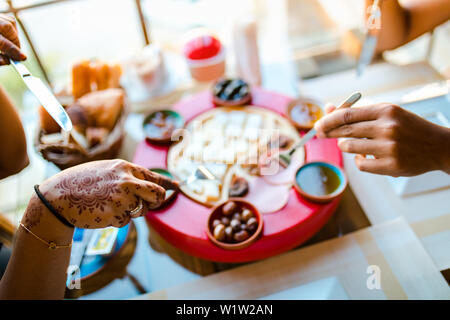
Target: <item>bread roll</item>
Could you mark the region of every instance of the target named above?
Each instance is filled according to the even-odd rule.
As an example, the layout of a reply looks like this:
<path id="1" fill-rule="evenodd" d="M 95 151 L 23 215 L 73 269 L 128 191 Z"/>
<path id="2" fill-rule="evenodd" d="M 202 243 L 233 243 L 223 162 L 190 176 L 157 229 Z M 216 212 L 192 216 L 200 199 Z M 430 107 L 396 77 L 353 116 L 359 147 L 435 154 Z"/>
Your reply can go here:
<path id="1" fill-rule="evenodd" d="M 82 106 L 87 113 L 89 120 L 92 120 L 92 126 L 99 127 L 107 128 L 108 130 L 112 130 L 122 110 L 125 94 L 123 90 L 115 88 L 116 89 L 109 89 L 90 93 L 84 96 L 77 101 L 78 105 Z"/>
<path id="2" fill-rule="evenodd" d="M 94 122 L 93 119 L 90 119 L 88 114 L 83 107 L 78 104 L 75 103 L 66 108 L 66 110 L 72 122 L 73 126 L 78 126 L 82 128 L 86 128 Z"/>
<path id="3" fill-rule="evenodd" d="M 77 63 L 73 65 L 72 70 L 72 94 L 75 99 L 77 99 L 90 92 L 91 92 L 91 78 L 90 63 L 87 59 Z"/>
<path id="4" fill-rule="evenodd" d="M 100 127 L 88 127 L 86 130 L 86 137 L 88 141 L 90 147 L 91 147 L 95 146 L 104 142 L 107 137 L 109 133 L 108 129 Z"/>
<path id="5" fill-rule="evenodd" d="M 109 81 L 111 72 L 110 71 L 110 67 L 106 63 L 99 61 L 96 62 L 92 64 L 92 72 L 94 75 L 94 80 L 96 84 L 96 90 L 104 90 L 109 88 Z"/>
<path id="6" fill-rule="evenodd" d="M 108 88 L 119 88 L 120 86 L 120 79 L 122 72 L 122 70 L 121 65 L 117 64 L 115 64 L 110 66 L 109 77 L 108 84 Z"/>
<path id="7" fill-rule="evenodd" d="M 41 106 L 38 109 L 40 121 L 40 125 L 43 131 L 47 134 L 57 133 L 61 130 L 59 125 L 56 122 L 45 109 Z"/>

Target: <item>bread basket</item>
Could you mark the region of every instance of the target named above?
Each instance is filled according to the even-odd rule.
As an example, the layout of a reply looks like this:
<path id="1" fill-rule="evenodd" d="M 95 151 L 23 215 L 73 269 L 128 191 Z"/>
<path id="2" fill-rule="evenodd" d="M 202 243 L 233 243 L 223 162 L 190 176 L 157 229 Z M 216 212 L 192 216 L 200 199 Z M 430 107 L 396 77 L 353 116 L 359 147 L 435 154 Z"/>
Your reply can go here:
<path id="1" fill-rule="evenodd" d="M 44 133 L 41 127 L 38 125 L 38 131 L 36 136 L 35 145 L 37 151 L 42 154 L 43 158 L 53 163 L 62 170 L 84 163 L 91 161 L 110 159 L 116 158 L 120 151 L 125 134 L 125 123 L 128 112 L 128 108 L 125 102 L 114 127 L 108 135 L 104 142 L 86 150 L 85 150 L 76 144 L 72 143 L 67 144 L 63 143 L 59 143 L 45 144 L 41 143 L 41 138 Z"/>

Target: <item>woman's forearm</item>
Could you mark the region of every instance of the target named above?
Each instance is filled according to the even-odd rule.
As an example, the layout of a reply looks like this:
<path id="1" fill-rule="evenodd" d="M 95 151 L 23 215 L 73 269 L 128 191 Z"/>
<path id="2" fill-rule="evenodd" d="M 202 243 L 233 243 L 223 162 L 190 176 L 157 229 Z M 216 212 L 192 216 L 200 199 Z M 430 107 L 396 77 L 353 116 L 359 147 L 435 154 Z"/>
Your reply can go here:
<path id="1" fill-rule="evenodd" d="M 4 89 L 0 85 L 0 168 L 0 179 L 2 179 L 13 174 L 16 174 L 28 165 L 29 161 L 27 153 L 27 149 L 25 133 L 21 123 L 20 118 L 11 100 L 8 96 Z"/>
<path id="2" fill-rule="evenodd" d="M 64 296 L 66 277 L 66 272 L 70 259 L 70 248 L 60 248 L 52 250 L 34 236 L 26 231 L 23 227 L 19 227 L 16 236 L 13 252 L 4 275 L 0 283 L 0 299 L 62 299 Z M 47 241 L 53 241 L 58 245 L 66 245 L 71 243 L 73 235 L 73 228 L 68 227 L 63 224 L 54 217 L 34 194 L 28 206 L 22 222 L 30 231 Z"/>

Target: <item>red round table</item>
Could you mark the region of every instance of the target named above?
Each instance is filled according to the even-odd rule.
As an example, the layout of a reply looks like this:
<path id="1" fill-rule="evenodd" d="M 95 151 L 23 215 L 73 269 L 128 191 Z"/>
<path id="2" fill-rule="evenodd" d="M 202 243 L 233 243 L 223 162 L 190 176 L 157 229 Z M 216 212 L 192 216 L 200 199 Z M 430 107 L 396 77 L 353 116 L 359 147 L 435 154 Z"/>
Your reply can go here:
<path id="1" fill-rule="evenodd" d="M 270 257 L 294 248 L 304 242 L 320 230 L 336 209 L 340 199 L 324 204 L 311 203 L 303 198 L 292 188 L 286 206 L 279 211 L 263 215 L 264 227 L 262 235 L 258 240 L 248 247 L 238 251 L 229 251 L 215 246 L 208 238 L 206 232 L 206 221 L 210 208 L 197 203 L 180 193 L 172 204 L 160 210 L 147 212 L 146 218 L 151 227 L 170 244 L 191 255 L 211 261 L 232 263 L 253 261 Z M 343 167 L 342 155 L 337 145 L 336 139 L 312 139 L 305 146 L 306 162 L 317 161 L 325 161 Z M 166 161 L 168 147 L 152 145 L 144 141 L 139 144 L 133 162 L 147 168 L 167 168 Z M 179 102 L 172 108 L 181 114 L 186 122 L 198 115 L 214 107 L 211 92 L 204 92 Z M 292 99 L 286 96 L 258 88 L 252 88 L 252 105 L 269 109 L 283 115 L 287 105 Z"/>

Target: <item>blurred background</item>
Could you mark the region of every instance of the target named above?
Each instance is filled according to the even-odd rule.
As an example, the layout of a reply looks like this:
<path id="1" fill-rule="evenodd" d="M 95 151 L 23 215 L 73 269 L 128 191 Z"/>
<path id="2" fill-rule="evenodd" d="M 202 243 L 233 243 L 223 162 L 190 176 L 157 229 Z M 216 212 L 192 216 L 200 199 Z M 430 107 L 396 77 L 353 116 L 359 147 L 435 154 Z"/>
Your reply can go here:
<path id="1" fill-rule="evenodd" d="M 260 57 L 263 64 L 276 64 L 288 58 L 296 63 L 296 75 L 305 79 L 353 67 L 352 57 L 343 55 L 341 49 L 349 31 L 361 31 L 363 26 L 364 1 L 357 0 L 148 0 L 0 0 L 0 12 L 17 11 L 22 21 L 21 32 L 22 45 L 29 58 L 27 65 L 36 73 L 42 76 L 39 59 L 53 86 L 67 79 L 71 62 L 84 58 L 101 58 L 107 60 L 124 60 L 140 50 L 148 41 L 157 43 L 165 50 L 181 53 L 184 37 L 190 29 L 204 27 L 215 32 L 226 46 L 230 48 L 233 23 L 242 16 L 252 15 L 258 23 Z M 446 72 L 448 65 L 446 58 L 450 51 L 449 41 L 439 41 L 440 37 L 446 39 L 450 33 L 450 27 L 448 23 L 435 30 L 433 37 L 428 34 L 399 49 L 385 54 L 385 58 L 403 64 L 426 59 L 440 72 Z M 25 101 L 25 88 L 18 77 L 11 77 L 12 68 L 1 68 L 0 80 L 22 109 L 34 107 Z M 138 6 L 140 4 L 148 35 L 144 35 L 139 16 Z M 24 31 L 31 41 L 38 57 L 33 53 Z M 431 41 L 434 47 L 431 55 L 427 56 Z M 226 63 L 232 65 L 232 56 Z"/>

